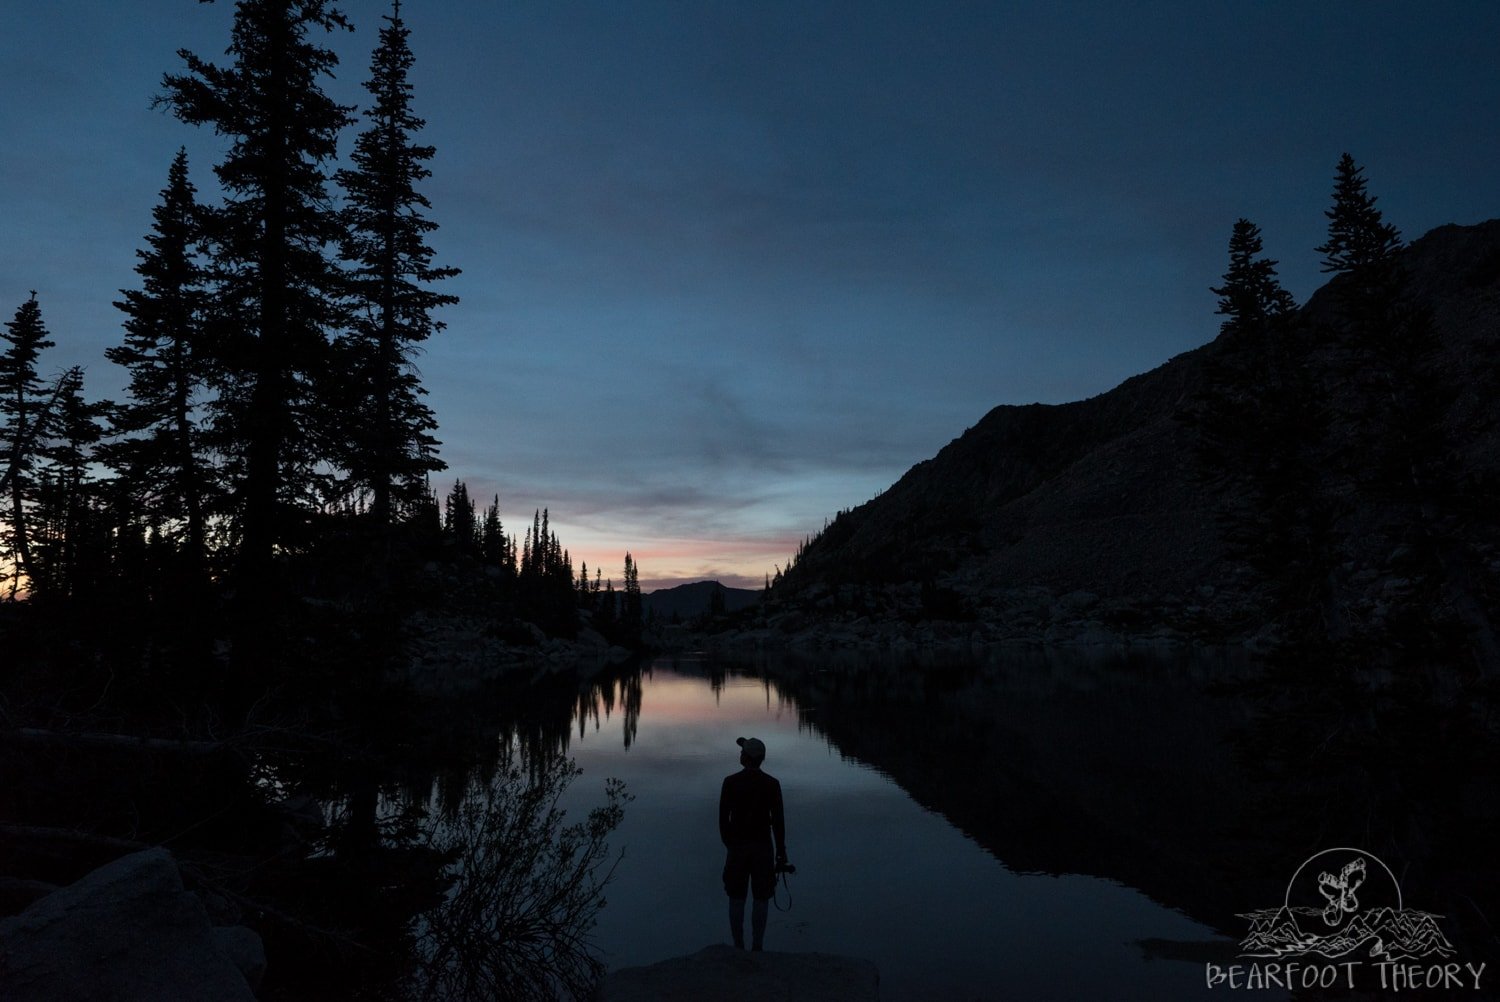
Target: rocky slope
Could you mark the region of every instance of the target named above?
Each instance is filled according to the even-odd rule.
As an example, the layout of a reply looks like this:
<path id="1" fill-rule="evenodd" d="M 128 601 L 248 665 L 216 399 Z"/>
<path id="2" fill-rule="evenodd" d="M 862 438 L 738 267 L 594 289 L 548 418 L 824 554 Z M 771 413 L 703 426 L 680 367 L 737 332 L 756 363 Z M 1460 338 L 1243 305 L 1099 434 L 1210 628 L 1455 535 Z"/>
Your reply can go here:
<path id="1" fill-rule="evenodd" d="M 1249 570 L 1226 550 L 1215 515 L 1227 499 L 1200 478 L 1190 429 L 1180 415 L 1198 395 L 1215 392 L 1213 358 L 1225 350 L 1222 337 L 1090 399 L 1060 405 L 998 406 L 932 458 L 914 467 L 881 496 L 840 516 L 802 552 L 776 596 L 801 611 L 818 610 L 828 619 L 973 619 L 1010 633 L 1043 635 L 1059 619 L 1058 598 L 1074 593 L 1073 603 L 1092 607 L 1095 622 L 1130 633 L 1170 628 L 1192 634 L 1255 621 L 1257 594 Z M 1444 226 L 1415 241 L 1404 253 L 1412 301 L 1430 312 L 1439 342 L 1432 367 L 1444 395 L 1444 427 L 1458 467 L 1468 479 L 1492 478 L 1500 467 L 1495 403 L 1497 342 L 1500 338 L 1500 219 L 1473 226 Z M 1328 449 L 1356 456 L 1364 446 L 1347 397 L 1356 374 L 1341 371 L 1332 346 L 1313 349 L 1323 356 L 1319 388 L 1334 416 Z M 1371 601 L 1385 582 L 1384 554 L 1360 554 L 1357 541 L 1348 555 L 1350 580 L 1343 582 L 1348 602 Z M 1302 327 L 1315 339 L 1338 314 L 1337 298 L 1326 285 L 1301 310 Z M 1346 536 L 1363 537 L 1383 515 L 1355 496 L 1342 516 Z M 1489 537 L 1467 541 L 1488 548 Z"/>

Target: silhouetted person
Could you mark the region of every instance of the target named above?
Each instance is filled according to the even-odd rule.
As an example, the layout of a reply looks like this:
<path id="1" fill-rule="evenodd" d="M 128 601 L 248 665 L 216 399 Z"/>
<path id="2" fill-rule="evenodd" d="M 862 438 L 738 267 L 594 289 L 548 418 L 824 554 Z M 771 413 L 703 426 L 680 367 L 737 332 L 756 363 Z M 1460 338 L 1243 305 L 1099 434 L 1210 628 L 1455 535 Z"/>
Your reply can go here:
<path id="1" fill-rule="evenodd" d="M 729 899 L 730 929 L 735 947 L 744 948 L 743 924 L 747 885 L 753 894 L 752 925 L 752 950 L 762 950 L 767 916 L 767 903 L 773 897 L 777 867 L 787 862 L 782 794 L 779 782 L 760 769 L 766 754 L 765 745 L 758 738 L 737 738 L 742 770 L 725 778 L 722 786 L 719 810 L 719 830 L 727 853 L 722 882 Z"/>

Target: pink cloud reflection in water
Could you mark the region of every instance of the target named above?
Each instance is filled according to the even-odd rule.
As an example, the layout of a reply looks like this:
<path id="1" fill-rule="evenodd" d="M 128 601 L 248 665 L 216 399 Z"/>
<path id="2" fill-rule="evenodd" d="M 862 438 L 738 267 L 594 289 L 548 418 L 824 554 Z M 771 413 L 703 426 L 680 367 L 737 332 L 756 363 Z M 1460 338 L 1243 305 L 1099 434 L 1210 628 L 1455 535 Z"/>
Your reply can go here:
<path id="1" fill-rule="evenodd" d="M 781 780 L 786 800 L 788 847 L 799 872 L 791 881 L 792 909 L 770 911 L 768 950 L 838 953 L 870 959 L 880 968 L 882 999 L 1027 997 L 1140 999 L 1195 998 L 1202 984 L 1202 969 L 1190 964 L 1144 962 L 1135 942 L 1147 938 L 1201 941 L 1213 933 L 1129 888 L 1091 877 L 1016 875 L 941 816 L 923 807 L 889 778 L 862 762 L 846 759 L 772 682 L 730 674 L 716 690 L 707 678 L 657 664 L 643 673 L 638 727 L 626 748 L 622 690 L 616 690 L 612 711 L 574 723 L 572 754 L 584 772 L 569 794 L 569 807 L 580 811 L 600 802 L 605 777 L 621 777 L 635 798 L 611 845 L 625 851 L 592 938 L 610 969 L 648 964 L 728 941 L 716 815 L 722 777 L 739 768 L 737 736 L 758 736 L 769 746 L 765 770 Z"/>

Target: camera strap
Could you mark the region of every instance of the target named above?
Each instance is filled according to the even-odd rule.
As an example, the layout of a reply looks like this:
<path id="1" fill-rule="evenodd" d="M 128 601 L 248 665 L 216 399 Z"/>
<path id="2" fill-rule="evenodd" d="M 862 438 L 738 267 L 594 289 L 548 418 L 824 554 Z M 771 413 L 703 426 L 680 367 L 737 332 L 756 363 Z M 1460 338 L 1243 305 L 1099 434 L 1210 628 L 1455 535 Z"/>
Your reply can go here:
<path id="1" fill-rule="evenodd" d="M 788 880 L 788 873 L 783 870 L 778 875 L 781 879 L 779 885 L 773 885 L 773 903 L 778 911 L 789 912 L 792 907 L 792 897 Z M 780 895 L 783 888 L 786 893 L 786 906 L 781 906 Z"/>

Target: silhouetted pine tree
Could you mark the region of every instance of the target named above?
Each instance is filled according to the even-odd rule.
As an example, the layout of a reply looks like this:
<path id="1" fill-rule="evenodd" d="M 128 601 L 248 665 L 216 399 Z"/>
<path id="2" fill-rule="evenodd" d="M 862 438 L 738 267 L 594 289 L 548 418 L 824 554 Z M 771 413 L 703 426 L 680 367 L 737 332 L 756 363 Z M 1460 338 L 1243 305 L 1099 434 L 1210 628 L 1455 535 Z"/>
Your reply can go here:
<path id="1" fill-rule="evenodd" d="M 1295 314 L 1295 302 L 1277 280 L 1274 261 L 1263 257 L 1259 227 L 1242 218 L 1235 223 L 1229 243 L 1229 265 L 1222 285 L 1211 289 L 1219 298 L 1217 313 L 1224 316 L 1220 336 L 1207 351 L 1204 366 L 1205 385 L 1184 416 L 1196 431 L 1196 452 L 1202 477 L 1215 490 L 1220 528 L 1230 553 L 1256 570 L 1270 600 L 1272 613 L 1297 637 L 1327 633 L 1336 614 L 1329 590 L 1329 572 L 1334 560 L 1334 505 L 1321 486 L 1317 464 L 1327 422 L 1310 364 L 1308 340 Z"/>
<path id="2" fill-rule="evenodd" d="M 82 370 L 74 368 L 65 373 L 59 385 L 55 413 L 46 442 L 39 449 L 38 487 L 33 515 L 34 554 L 33 595 L 45 598 L 67 598 L 83 595 L 101 576 L 109 560 L 107 522 L 98 508 L 89 467 L 93 459 L 93 448 L 103 434 L 100 420 L 110 405 L 85 402 L 82 393 Z"/>
<path id="3" fill-rule="evenodd" d="M 617 595 L 613 587 L 612 579 L 604 582 L 602 592 L 598 586 L 598 572 L 597 570 L 594 590 L 595 600 L 595 610 L 593 622 L 597 629 L 606 636 L 611 636 L 619 616 Z"/>
<path id="4" fill-rule="evenodd" d="M 459 553 L 466 554 L 474 553 L 478 548 L 480 540 L 475 503 L 469 496 L 466 485 L 462 480 L 457 480 L 450 491 L 445 503 L 444 531 Z"/>
<path id="5" fill-rule="evenodd" d="M 64 386 L 61 381 L 51 394 L 37 375 L 37 361 L 42 351 L 54 345 L 44 325 L 34 291 L 5 325 L 5 350 L 0 355 L 0 439 L 8 455 L 5 476 L 9 492 L 5 542 L 15 570 L 10 582 L 10 596 L 16 596 L 21 575 L 35 579 L 36 571 L 28 522 L 37 487 L 36 470 L 49 416 Z"/>
<path id="6" fill-rule="evenodd" d="M 204 320 L 207 303 L 207 276 L 199 257 L 202 235 L 200 213 L 189 176 L 186 152 L 180 149 L 170 168 L 168 183 L 153 214 L 153 231 L 145 237 L 149 248 L 137 252 L 141 289 L 127 290 L 115 305 L 127 315 L 123 344 L 106 349 L 106 357 L 130 370 L 129 401 L 114 410 L 111 429 L 117 438 L 101 449 L 101 456 L 119 475 L 133 502 L 132 509 L 157 533 L 160 541 L 176 540 L 193 577 L 205 573 L 207 556 L 207 513 L 215 487 L 199 413 L 210 381 L 210 354 L 204 342 Z"/>
<path id="7" fill-rule="evenodd" d="M 1432 479 L 1431 464 L 1447 455 L 1441 427 L 1442 394 L 1435 385 L 1432 362 L 1437 345 L 1429 316 L 1408 299 L 1408 278 L 1399 256 L 1403 246 L 1398 229 L 1385 222 L 1366 186 L 1364 172 L 1346 152 L 1337 167 L 1327 242 L 1315 249 L 1324 255 L 1322 269 L 1337 276 L 1332 288 L 1342 310 L 1333 333 L 1346 356 L 1346 377 L 1358 391 L 1358 418 L 1368 445 L 1352 473 L 1364 485 L 1413 497 L 1426 491 L 1423 483 Z"/>
<path id="8" fill-rule="evenodd" d="M 1295 308 L 1295 302 L 1289 292 L 1282 288 L 1276 276 L 1275 261 L 1261 256 L 1262 242 L 1260 230 L 1253 222 L 1241 217 L 1234 225 L 1229 245 L 1229 267 L 1224 276 L 1224 285 L 1209 290 L 1220 297 L 1217 312 L 1227 317 L 1221 324 L 1221 333 L 1232 335 L 1242 332 L 1252 335 L 1263 331 L 1267 320 L 1292 312 Z"/>
<path id="9" fill-rule="evenodd" d="M 1389 592 L 1388 637 L 1416 657 L 1427 658 L 1448 614 L 1462 624 L 1468 648 L 1482 674 L 1500 673 L 1500 641 L 1483 595 L 1482 572 L 1475 566 L 1472 552 L 1458 541 L 1468 535 L 1462 524 L 1476 516 L 1474 492 L 1458 469 L 1443 424 L 1449 397 L 1436 370 L 1437 339 L 1429 313 L 1411 300 L 1408 276 L 1399 256 L 1403 246 L 1398 229 L 1385 221 L 1367 187 L 1363 169 L 1345 152 L 1337 166 L 1327 241 L 1316 249 L 1324 255 L 1323 270 L 1336 275 L 1333 287 L 1342 310 L 1334 333 L 1344 354 L 1344 382 L 1356 391 L 1354 415 L 1361 442 L 1357 463 L 1346 463 L 1342 470 L 1353 488 L 1387 503 L 1382 530 L 1390 555 L 1383 569 L 1391 582 L 1408 582 L 1406 589 Z"/>
<path id="10" fill-rule="evenodd" d="M 1396 255 L 1403 246 L 1399 232 L 1393 225 L 1384 222 L 1381 212 L 1375 206 L 1377 199 L 1369 194 L 1363 170 L 1346 151 L 1337 165 L 1332 207 L 1324 212 L 1329 221 L 1328 240 L 1314 249 L 1324 255 L 1322 271 L 1347 275 L 1344 297 L 1347 302 L 1368 305 L 1375 299 L 1389 299 L 1393 273 L 1397 267 Z"/>
<path id="11" fill-rule="evenodd" d="M 552 635 L 571 635 L 576 629 L 580 604 L 570 555 L 562 546 L 558 537 L 550 528 L 550 514 L 547 508 L 534 510 L 533 524 L 526 530 L 518 566 L 516 562 L 514 538 L 510 540 L 508 562 L 515 571 L 517 586 L 517 612 Z"/>
<path id="12" fill-rule="evenodd" d="M 628 636 L 638 639 L 643 622 L 642 613 L 642 599 L 638 577 L 638 569 L 631 554 L 627 552 L 625 556 L 624 575 L 620 620 L 621 626 Z"/>
<path id="13" fill-rule="evenodd" d="M 1234 225 L 1229 244 L 1229 266 L 1222 285 L 1209 290 L 1219 297 L 1217 314 L 1224 316 L 1216 342 L 1205 358 L 1204 371 L 1207 384 L 1191 413 L 1199 432 L 1197 442 L 1200 458 L 1215 482 L 1239 479 L 1246 473 L 1246 459 L 1269 444 L 1259 425 L 1281 401 L 1276 398 L 1293 360 L 1285 355 L 1290 327 L 1282 322 L 1296 307 L 1291 297 L 1278 283 L 1274 261 L 1260 256 L 1263 244 L 1258 226 L 1242 217 Z"/>
<path id="14" fill-rule="evenodd" d="M 480 555 L 485 564 L 506 569 L 508 548 L 499 512 L 498 495 L 495 495 L 491 505 L 486 508 L 480 532 Z"/>
<path id="15" fill-rule="evenodd" d="M 576 613 L 577 607 L 573 591 L 574 577 L 570 554 L 562 547 L 559 537 L 549 528 L 549 514 L 547 509 L 542 510 L 542 536 L 543 542 L 539 598 L 547 610 L 547 617 L 559 632 L 571 632 L 576 625 Z"/>
<path id="16" fill-rule="evenodd" d="M 430 472 L 444 468 L 435 453 L 436 417 L 420 397 L 425 393 L 411 359 L 418 346 L 443 325 L 430 316 L 437 307 L 457 303 L 457 297 L 431 292 L 430 283 L 458 274 L 458 269 L 433 267 L 427 237 L 438 225 L 421 215 L 431 204 L 415 187 L 431 175 L 426 165 L 435 151 L 413 140 L 425 123 L 410 112 L 411 87 L 407 79 L 413 60 L 397 0 L 381 31 L 366 88 L 376 101 L 365 117 L 370 127 L 357 138 L 352 155 L 354 168 L 338 171 L 336 178 L 347 194 L 343 255 L 350 265 L 350 286 L 355 300 L 350 335 L 339 342 L 343 363 L 353 377 L 344 385 L 358 392 L 346 407 L 352 421 L 347 466 L 354 487 L 372 492 L 371 516 L 382 526 L 417 499 Z"/>
<path id="17" fill-rule="evenodd" d="M 587 564 L 585 560 L 580 564 L 579 574 L 575 586 L 576 600 L 579 608 L 586 611 L 592 612 L 594 604 L 593 599 L 593 592 L 587 572 Z"/>
<path id="18" fill-rule="evenodd" d="M 552 576 L 554 592 L 560 605 L 566 607 L 570 613 L 576 608 L 573 593 L 574 573 L 569 551 L 562 548 L 560 542 L 554 533 L 554 551 L 558 554 Z"/>
<path id="19" fill-rule="evenodd" d="M 425 488 L 411 515 L 410 524 L 415 531 L 413 536 L 424 545 L 434 547 L 439 546 L 443 535 L 443 515 L 436 491 L 429 484 Z"/>
<path id="20" fill-rule="evenodd" d="M 541 512 L 540 521 L 536 526 L 533 547 L 534 570 L 540 580 L 544 580 L 552 569 L 555 540 L 550 529 L 550 511 L 544 507 Z"/>
<path id="21" fill-rule="evenodd" d="M 218 360 L 224 379 L 213 412 L 232 485 L 240 539 L 241 593 L 251 600 L 267 595 L 273 548 L 325 501 L 326 463 L 340 451 L 330 437 L 342 425 L 329 414 L 329 331 L 342 324 L 343 279 L 327 251 L 344 237 L 343 225 L 329 198 L 327 166 L 335 156 L 339 131 L 351 122 L 350 109 L 333 101 L 320 87 L 338 63 L 334 52 L 315 43 L 310 33 L 350 27 L 342 14 L 325 0 L 241 0 L 237 3 L 227 66 L 212 64 L 182 49 L 188 73 L 165 75 L 161 100 L 185 123 L 210 126 L 230 144 L 215 172 L 225 196 L 223 204 L 205 213 L 205 230 L 211 244 Z"/>

